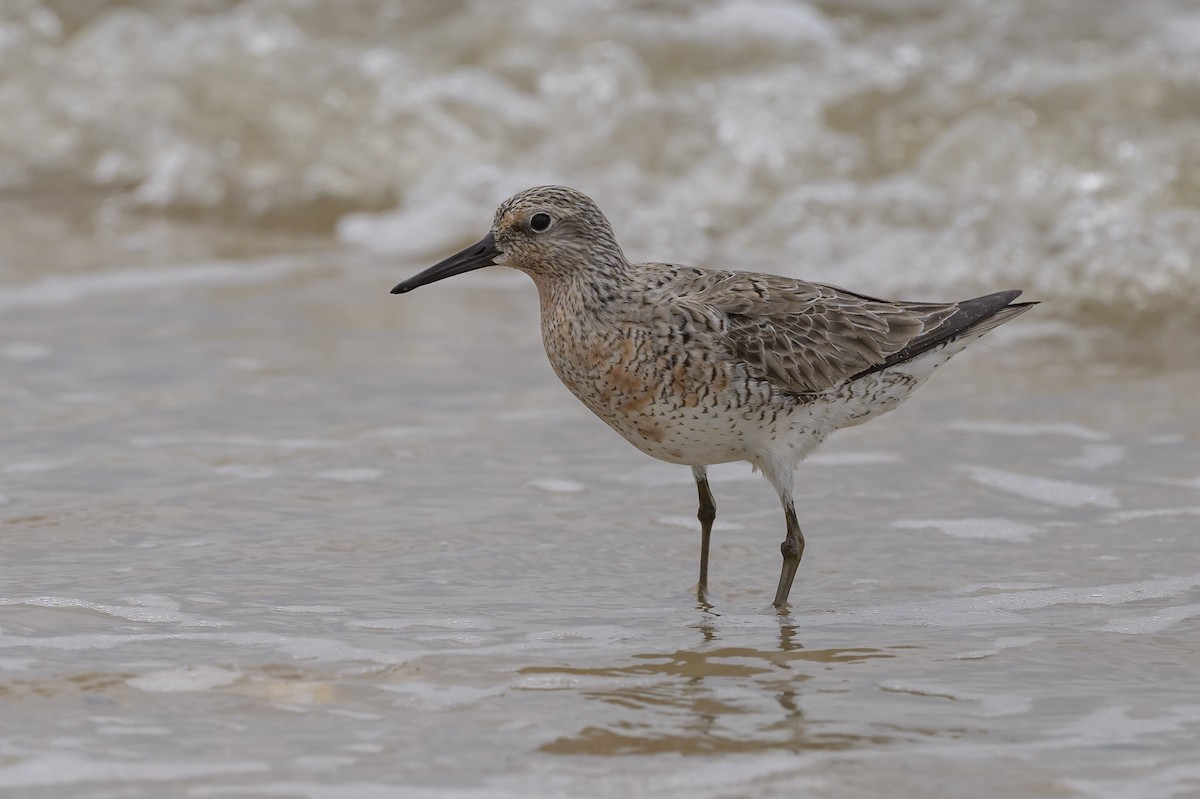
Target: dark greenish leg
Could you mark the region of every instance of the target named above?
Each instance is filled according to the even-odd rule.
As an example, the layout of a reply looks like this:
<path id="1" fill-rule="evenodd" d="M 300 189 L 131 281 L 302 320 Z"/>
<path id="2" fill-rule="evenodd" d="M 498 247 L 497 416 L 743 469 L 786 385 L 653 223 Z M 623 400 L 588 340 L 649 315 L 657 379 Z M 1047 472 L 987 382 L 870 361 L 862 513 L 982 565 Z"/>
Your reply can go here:
<path id="1" fill-rule="evenodd" d="M 699 501 L 699 508 L 697 516 L 701 524 L 702 539 L 700 563 L 700 574 L 697 592 L 698 599 L 702 601 L 706 598 L 710 540 L 712 528 L 716 513 L 715 501 L 711 492 L 707 479 L 705 466 L 695 466 L 693 470 L 693 475 L 696 481 Z"/>
<path id="2" fill-rule="evenodd" d="M 793 582 L 804 551 L 805 541 L 797 521 L 793 502 L 790 495 L 784 497 L 783 501 L 787 526 L 787 536 L 780 548 L 783 559 L 782 570 L 774 602 L 775 607 L 781 609 L 786 607 Z"/>

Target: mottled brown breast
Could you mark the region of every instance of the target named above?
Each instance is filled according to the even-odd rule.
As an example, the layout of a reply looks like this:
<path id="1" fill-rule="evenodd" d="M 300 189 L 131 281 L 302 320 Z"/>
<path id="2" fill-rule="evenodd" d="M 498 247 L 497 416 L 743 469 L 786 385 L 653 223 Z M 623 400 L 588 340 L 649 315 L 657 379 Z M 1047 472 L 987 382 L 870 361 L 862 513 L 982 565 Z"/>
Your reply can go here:
<path id="1" fill-rule="evenodd" d="M 661 382 L 653 367 L 653 358 L 647 358 L 648 343 L 644 334 L 625 326 L 601 326 L 593 320 L 563 319 L 552 313 L 544 320 L 543 338 L 551 364 L 563 383 L 590 409 L 611 423 L 620 417 L 643 414 L 655 403 Z"/>

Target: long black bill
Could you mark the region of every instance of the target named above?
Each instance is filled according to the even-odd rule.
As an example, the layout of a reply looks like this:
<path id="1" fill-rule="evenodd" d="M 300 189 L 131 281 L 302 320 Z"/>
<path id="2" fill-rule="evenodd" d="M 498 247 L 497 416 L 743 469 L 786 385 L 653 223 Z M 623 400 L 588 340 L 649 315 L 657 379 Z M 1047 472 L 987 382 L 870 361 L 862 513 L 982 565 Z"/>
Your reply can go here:
<path id="1" fill-rule="evenodd" d="M 493 265 L 495 256 L 499 255 L 493 235 L 490 233 L 478 242 L 408 279 L 398 284 L 391 290 L 391 294 L 402 294 L 424 285 L 450 277 Z"/>

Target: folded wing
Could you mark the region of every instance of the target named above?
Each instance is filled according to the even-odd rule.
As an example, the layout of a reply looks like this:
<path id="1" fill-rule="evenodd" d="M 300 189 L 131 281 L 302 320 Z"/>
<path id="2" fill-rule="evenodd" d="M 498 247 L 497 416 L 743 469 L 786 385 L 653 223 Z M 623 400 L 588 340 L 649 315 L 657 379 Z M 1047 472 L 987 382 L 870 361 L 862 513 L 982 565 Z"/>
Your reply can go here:
<path id="1" fill-rule="evenodd" d="M 854 379 L 904 361 L 951 340 L 997 316 L 996 325 L 1025 309 L 1025 305 L 1010 306 L 1018 291 L 1002 292 L 958 303 L 918 303 L 885 301 L 826 285 L 755 273 L 714 272 L 704 287 L 688 295 L 684 302 L 692 314 L 705 317 L 711 330 L 737 356 L 785 392 L 797 394 L 818 394 L 848 379 Z M 1014 309 L 1012 313 L 1000 314 L 1006 308 Z"/>

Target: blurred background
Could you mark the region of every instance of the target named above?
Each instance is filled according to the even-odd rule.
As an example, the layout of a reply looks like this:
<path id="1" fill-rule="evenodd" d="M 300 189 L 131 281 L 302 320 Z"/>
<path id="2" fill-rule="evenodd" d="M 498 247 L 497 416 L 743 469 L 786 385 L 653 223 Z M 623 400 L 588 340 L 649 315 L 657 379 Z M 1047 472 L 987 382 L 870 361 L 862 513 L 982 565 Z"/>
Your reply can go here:
<path id="1" fill-rule="evenodd" d="M 1178 0 L 0 0 L 0 792 L 9 797 L 560 797 L 894 796 L 1159 797 L 1196 794 L 1200 602 L 1200 4 Z M 951 361 L 902 409 L 836 436 L 797 471 L 797 504 L 808 542 L 789 615 L 770 609 L 783 530 L 775 492 L 743 463 L 710 471 L 718 506 L 708 607 L 696 605 L 696 492 L 688 469 L 651 462 L 594 419 L 558 384 L 541 351 L 536 293 L 523 274 L 486 269 L 397 298 L 394 284 L 483 235 L 500 200 L 545 181 L 572 185 L 599 201 L 629 258 L 778 272 L 892 298 L 942 301 L 1019 287 L 1040 306 Z"/>
<path id="2" fill-rule="evenodd" d="M 1188 0 L 1129 3 L 1088 0 L 963 2 L 916 0 L 503 2 L 393 0 L 4 0 L 0 5 L 0 187 L 8 205 L 22 199 L 74 213 L 99 236 L 165 219 L 307 235 L 425 262 L 477 235 L 500 200 L 529 185 L 552 180 L 579 187 L 602 202 L 631 257 L 768 269 L 914 298 L 1021 286 L 1049 303 L 1040 316 L 1196 335 L 1200 299 L 1200 11 Z"/>

